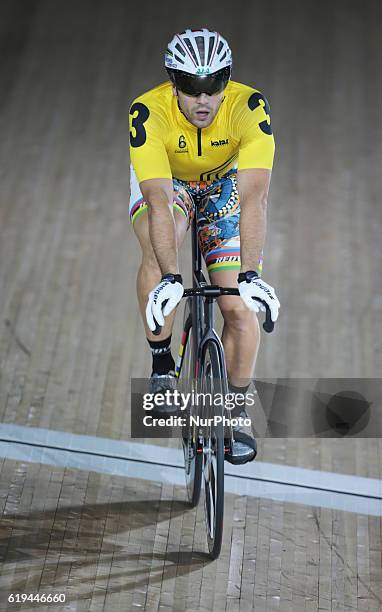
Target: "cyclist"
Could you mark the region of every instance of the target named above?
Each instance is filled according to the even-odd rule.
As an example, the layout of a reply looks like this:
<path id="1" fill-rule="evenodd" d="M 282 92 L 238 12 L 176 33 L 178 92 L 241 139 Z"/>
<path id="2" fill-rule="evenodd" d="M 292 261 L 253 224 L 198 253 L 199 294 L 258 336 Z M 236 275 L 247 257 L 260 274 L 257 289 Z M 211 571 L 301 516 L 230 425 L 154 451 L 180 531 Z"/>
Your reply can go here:
<path id="1" fill-rule="evenodd" d="M 152 358 L 151 388 L 153 392 L 165 388 L 173 388 L 175 379 L 174 362 L 170 347 L 175 308 L 182 296 L 184 287 L 178 266 L 178 252 L 195 213 L 197 217 L 199 243 L 212 283 L 223 286 L 238 286 L 242 300 L 231 296 L 221 296 L 218 302 L 224 321 L 222 339 L 226 355 L 230 392 L 246 393 L 253 375 L 260 337 L 256 312 L 263 308 L 255 298 L 260 297 L 269 305 L 273 322 L 278 318 L 279 302 L 273 288 L 261 279 L 262 255 L 266 226 L 266 206 L 274 154 L 274 143 L 267 100 L 257 89 L 231 81 L 232 54 L 226 40 L 218 33 L 205 28 L 198 30 L 188 29 L 172 38 L 165 53 L 165 64 L 170 80 L 139 96 L 130 107 L 130 134 L 131 184 L 130 217 L 142 250 L 142 259 L 137 278 L 138 299 Z M 234 464 L 250 461 L 256 456 L 256 442 L 250 429 L 236 428 L 231 460 Z M 163 328 L 160 336 L 153 335 L 154 317 Z M 233 410 L 234 416 L 245 416 L 243 408 Z M 200 199 L 210 193 L 210 198 Z"/>

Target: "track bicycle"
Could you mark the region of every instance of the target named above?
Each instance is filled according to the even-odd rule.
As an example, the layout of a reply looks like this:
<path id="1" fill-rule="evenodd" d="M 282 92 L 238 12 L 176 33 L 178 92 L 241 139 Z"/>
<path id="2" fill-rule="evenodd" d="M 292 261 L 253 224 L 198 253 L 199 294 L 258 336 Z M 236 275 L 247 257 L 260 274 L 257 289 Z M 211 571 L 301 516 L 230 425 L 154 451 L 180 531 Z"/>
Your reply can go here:
<path id="1" fill-rule="evenodd" d="M 224 427 L 223 420 L 225 410 L 224 405 L 215 406 L 213 397 L 224 397 L 228 392 L 227 373 L 223 345 L 214 328 L 214 302 L 220 295 L 240 295 L 238 288 L 228 288 L 208 284 L 202 271 L 202 261 L 197 232 L 196 215 L 194 215 L 191 234 L 192 244 L 192 269 L 193 287 L 184 290 L 183 297 L 187 298 L 184 310 L 183 325 L 180 348 L 176 366 L 176 373 L 180 383 L 185 382 L 188 392 L 200 393 L 211 399 L 202 408 L 192 403 L 187 410 L 186 424 L 182 432 L 182 441 L 184 456 L 187 497 L 192 508 L 199 503 L 202 485 L 204 480 L 204 501 L 208 548 L 210 557 L 215 560 L 220 554 L 223 534 L 224 496 L 224 456 L 232 451 L 233 435 L 232 427 Z M 272 332 L 274 327 L 268 305 L 260 299 L 266 309 L 266 319 L 262 326 L 266 332 Z M 189 417 L 202 414 L 212 424 L 200 426 Z M 154 334 L 158 335 L 162 329 L 158 324 Z M 223 417 L 215 423 L 214 416 Z"/>

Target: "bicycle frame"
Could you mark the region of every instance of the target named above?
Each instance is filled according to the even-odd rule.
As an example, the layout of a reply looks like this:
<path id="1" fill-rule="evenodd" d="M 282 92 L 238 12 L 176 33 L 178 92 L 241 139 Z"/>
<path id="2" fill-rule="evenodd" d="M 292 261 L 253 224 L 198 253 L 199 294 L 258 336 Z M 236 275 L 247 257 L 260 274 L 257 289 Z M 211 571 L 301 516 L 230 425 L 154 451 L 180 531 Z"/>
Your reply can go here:
<path id="1" fill-rule="evenodd" d="M 196 213 L 193 218 L 191 231 L 192 249 L 192 275 L 193 289 L 211 287 L 211 297 L 194 296 L 188 298 L 189 310 L 189 315 L 186 320 L 182 337 L 176 369 L 176 374 L 179 378 L 183 363 L 184 351 L 188 340 L 188 336 L 191 325 L 193 326 L 194 334 L 193 332 L 192 370 L 197 380 L 200 378 L 200 370 L 199 366 L 204 356 L 205 348 L 208 342 L 212 342 L 216 345 L 222 372 L 224 373 L 224 379 L 226 382 L 226 369 L 223 346 L 219 337 L 214 328 L 214 297 L 213 286 L 209 286 L 202 270 L 202 259 L 198 241 Z"/>

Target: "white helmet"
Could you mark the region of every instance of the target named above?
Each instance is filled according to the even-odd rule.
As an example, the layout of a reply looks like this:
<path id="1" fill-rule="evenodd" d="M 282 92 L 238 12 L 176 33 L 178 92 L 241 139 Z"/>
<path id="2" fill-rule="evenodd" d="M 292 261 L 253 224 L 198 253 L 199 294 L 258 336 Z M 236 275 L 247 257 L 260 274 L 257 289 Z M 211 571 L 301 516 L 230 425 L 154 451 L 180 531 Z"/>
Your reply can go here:
<path id="1" fill-rule="evenodd" d="M 187 86 L 192 83 L 189 95 L 197 95 L 191 93 L 191 89 L 197 91 L 196 80 L 191 77 L 196 77 L 199 83 L 205 82 L 206 87 L 208 81 L 214 82 L 216 88 L 219 81 L 225 87 L 231 75 L 232 57 L 231 50 L 226 40 L 217 32 L 204 28 L 199 30 L 188 29 L 179 34 L 175 34 L 168 46 L 165 53 L 165 66 L 172 81 L 181 89 L 180 84 Z M 211 92 L 215 87 L 211 86 Z"/>

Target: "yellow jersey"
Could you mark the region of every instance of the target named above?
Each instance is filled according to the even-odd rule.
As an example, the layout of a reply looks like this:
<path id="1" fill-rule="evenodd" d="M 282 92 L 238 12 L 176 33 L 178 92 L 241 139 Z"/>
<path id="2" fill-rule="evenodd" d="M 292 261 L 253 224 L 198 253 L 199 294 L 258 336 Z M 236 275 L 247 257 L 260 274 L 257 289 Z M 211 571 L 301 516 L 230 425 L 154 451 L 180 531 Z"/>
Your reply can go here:
<path id="1" fill-rule="evenodd" d="M 272 168 L 275 148 L 270 119 L 270 112 L 268 102 L 258 90 L 230 80 L 225 90 L 225 96 L 213 121 L 208 127 L 198 128 L 189 122 L 178 107 L 177 97 L 173 95 L 172 84 L 168 82 L 162 84 L 136 98 L 130 108 L 130 158 L 139 182 L 155 178 L 175 178 L 186 181 L 209 181 L 219 178 L 233 168 L 243 169 L 252 168 Z"/>

